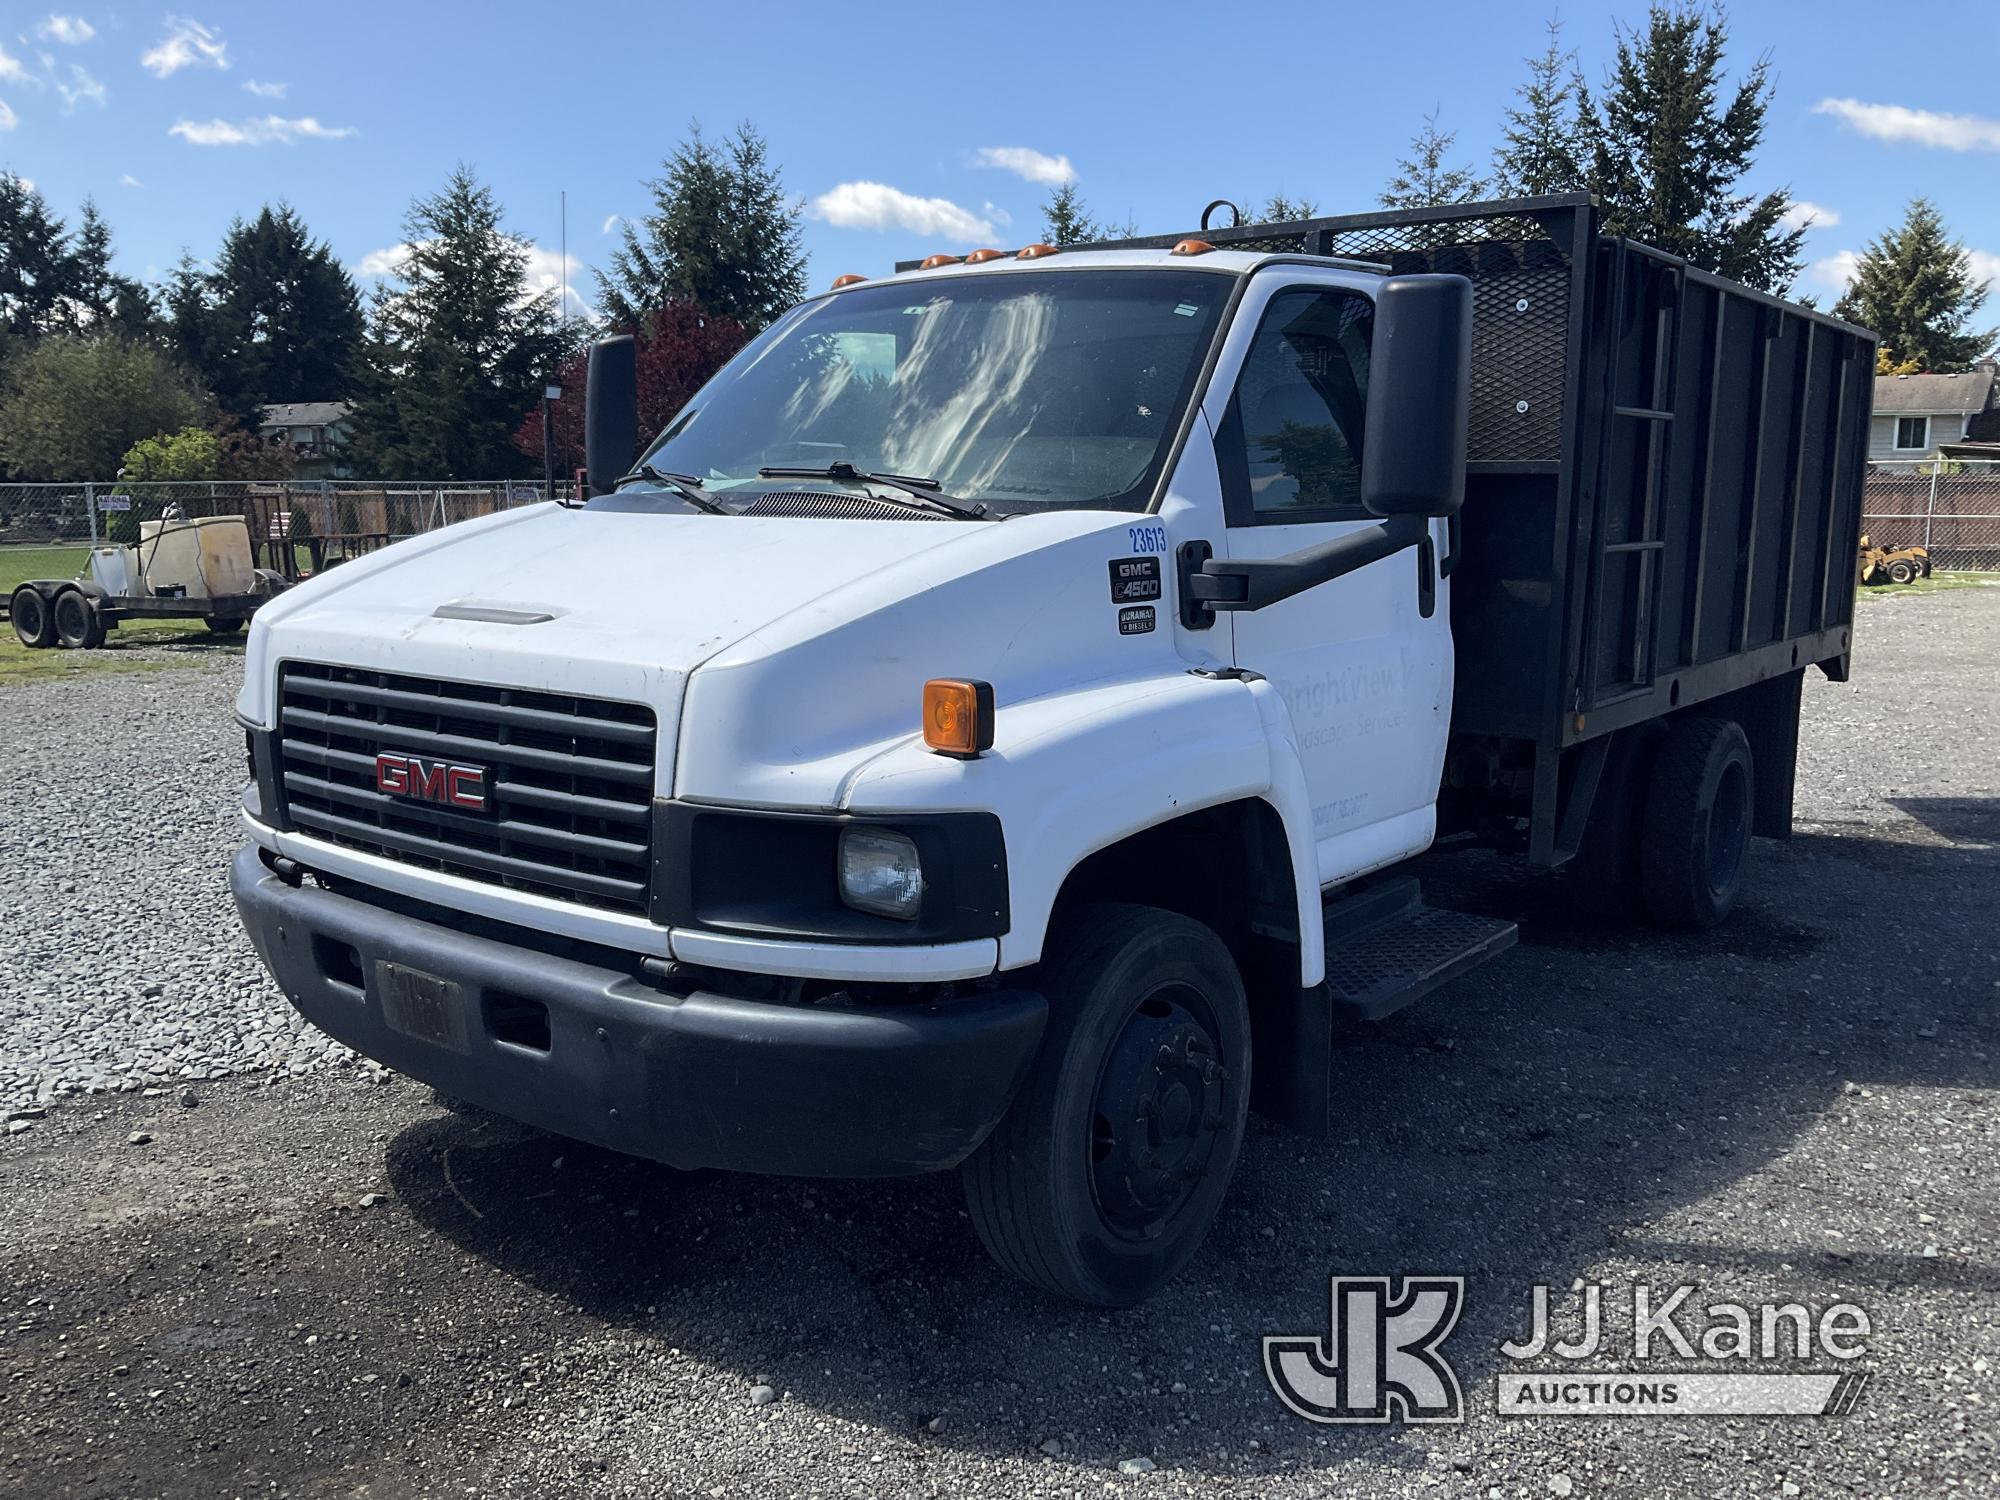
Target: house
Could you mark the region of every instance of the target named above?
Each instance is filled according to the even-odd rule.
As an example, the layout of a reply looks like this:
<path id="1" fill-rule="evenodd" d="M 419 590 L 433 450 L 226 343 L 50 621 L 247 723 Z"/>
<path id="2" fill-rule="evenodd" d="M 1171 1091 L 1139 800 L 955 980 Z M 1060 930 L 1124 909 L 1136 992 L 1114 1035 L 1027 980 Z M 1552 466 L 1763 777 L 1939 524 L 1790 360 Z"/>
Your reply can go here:
<path id="1" fill-rule="evenodd" d="M 1982 416 L 1996 408 L 1996 366 L 1990 359 L 1962 373 L 1876 376 L 1868 458 L 1873 462 L 1920 460 L 1934 456 L 1941 445 L 1961 443 L 1975 425 L 1984 430 Z"/>
<path id="2" fill-rule="evenodd" d="M 259 430 L 263 438 L 289 441 L 298 459 L 297 477 L 307 479 L 345 477 L 339 453 L 353 407 L 347 402 L 302 402 L 265 405 Z"/>

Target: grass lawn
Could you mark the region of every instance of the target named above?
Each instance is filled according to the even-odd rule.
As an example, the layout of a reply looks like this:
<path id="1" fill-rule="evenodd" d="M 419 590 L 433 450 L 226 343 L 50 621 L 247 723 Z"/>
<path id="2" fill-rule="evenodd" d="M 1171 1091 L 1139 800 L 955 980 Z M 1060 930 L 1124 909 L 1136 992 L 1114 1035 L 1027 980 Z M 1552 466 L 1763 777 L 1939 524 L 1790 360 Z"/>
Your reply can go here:
<path id="1" fill-rule="evenodd" d="M 0 688 L 18 682 L 68 676 L 87 672 L 159 670 L 217 654 L 240 654 L 244 636 L 213 637 L 200 620 L 129 620 L 108 634 L 104 646 L 94 651 L 69 651 L 58 648 L 32 650 L 22 647 L 10 628 L 0 626 Z M 62 579 L 76 576 L 89 556 L 89 547 L 34 547 L 0 546 L 0 596 L 10 593 L 18 583 L 32 579 Z M 179 661 L 139 656 L 134 648 L 186 647 Z"/>
<path id="2" fill-rule="evenodd" d="M 1920 579 L 1908 585 L 1886 584 L 1859 587 L 1856 594 L 1862 600 L 1892 598 L 1946 592 L 1952 590 L 2000 587 L 2000 573 L 1936 570 L 1930 578 Z"/>

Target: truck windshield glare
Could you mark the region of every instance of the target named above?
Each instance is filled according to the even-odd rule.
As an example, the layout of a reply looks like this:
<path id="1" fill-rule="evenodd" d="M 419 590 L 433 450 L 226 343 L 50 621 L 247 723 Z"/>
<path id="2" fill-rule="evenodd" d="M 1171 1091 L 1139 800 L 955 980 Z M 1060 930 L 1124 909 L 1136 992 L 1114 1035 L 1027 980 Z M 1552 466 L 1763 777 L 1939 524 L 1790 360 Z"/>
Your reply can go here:
<path id="1" fill-rule="evenodd" d="M 1215 330 L 1231 279 L 1204 271 L 1074 271 L 952 277 L 858 288 L 805 305 L 752 343 L 703 388 L 645 456 L 655 470 L 692 476 L 715 494 L 822 487 L 815 481 L 759 476 L 762 468 L 828 469 L 840 462 L 863 472 L 923 476 L 948 495 L 1004 512 L 1050 506 L 1144 510 Z"/>

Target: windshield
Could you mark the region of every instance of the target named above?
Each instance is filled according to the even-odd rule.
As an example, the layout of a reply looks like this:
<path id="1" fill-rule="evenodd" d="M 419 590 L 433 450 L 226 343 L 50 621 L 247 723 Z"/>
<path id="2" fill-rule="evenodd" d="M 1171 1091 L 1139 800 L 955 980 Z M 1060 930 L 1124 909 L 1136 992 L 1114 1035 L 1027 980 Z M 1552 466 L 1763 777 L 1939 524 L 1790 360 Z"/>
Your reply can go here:
<path id="1" fill-rule="evenodd" d="M 828 468 L 838 462 L 864 472 L 924 479 L 949 496 L 1004 512 L 1044 507 L 1146 508 L 1233 280 L 1201 270 L 1077 270 L 955 276 L 856 288 L 800 307 L 751 344 L 698 393 L 645 456 L 656 470 L 692 477 L 709 491 L 795 489 L 810 481 L 758 477 L 760 468 Z"/>

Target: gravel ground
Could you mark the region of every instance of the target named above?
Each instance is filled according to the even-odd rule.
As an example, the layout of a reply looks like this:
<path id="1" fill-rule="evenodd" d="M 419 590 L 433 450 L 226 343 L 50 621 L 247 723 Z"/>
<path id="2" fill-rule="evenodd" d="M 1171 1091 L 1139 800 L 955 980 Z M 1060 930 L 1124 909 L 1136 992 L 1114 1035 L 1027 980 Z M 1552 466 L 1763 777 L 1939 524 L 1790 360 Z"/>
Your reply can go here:
<path id="1" fill-rule="evenodd" d="M 1763 844 L 1745 908 L 1718 934 L 1668 938 L 1575 924 L 1543 878 L 1484 883 L 1477 859 L 1444 880 L 1523 922 L 1521 948 L 1351 1042 L 1334 1136 L 1312 1142 L 1257 1123 L 1225 1217 L 1187 1274 L 1147 1307 L 1108 1316 L 1053 1303 L 1001 1279 L 976 1247 L 949 1178 L 867 1184 L 684 1175 L 439 1109 L 424 1089 L 349 1067 L 267 1072 L 145 1093 L 59 1100 L 0 1144 L 0 1494 L 31 1496 L 449 1496 L 1000 1495 L 1901 1496 L 2000 1495 L 2000 1265 L 1995 1265 L 2000 958 L 1999 588 L 1867 604 L 1855 684 L 1809 683 L 1797 837 Z M 0 831 L 13 858 L 106 823 L 104 787 L 115 785 L 123 828 L 62 874 L 6 893 L 0 1066 L 19 1098 L 34 1093 L 66 1043 L 61 1079 L 126 1081 L 130 1048 L 151 1046 L 161 1079 L 324 1053 L 295 1037 L 236 934 L 221 891 L 239 764 L 223 672 L 23 689 L 5 700 L 46 730 L 22 748 Z M 1700 1282 L 1704 1299 L 1858 1302 L 1871 1313 L 1867 1394 L 1847 1418 L 1532 1421 L 1495 1416 L 1499 1342 L 1524 1330 L 1527 1288 Z M 1468 1309 L 1446 1346 L 1470 1400 L 1462 1427 L 1314 1429 L 1283 1411 L 1258 1375 L 1258 1335 L 1322 1330 L 1329 1272 L 1464 1274 Z M 126 909 L 59 883 L 149 894 Z"/>
<path id="2" fill-rule="evenodd" d="M 302 1069 L 351 1054 L 306 1027 L 256 962 L 226 890 L 226 854 L 239 843 L 236 791 L 244 777 L 241 733 L 231 715 L 242 659 L 236 654 L 183 669 L 127 675 L 99 674 L 0 690 L 8 720 L 7 796 L 0 808 L 0 865 L 15 877 L 0 883 L 0 1108 L 78 1092 L 128 1091 L 274 1066 Z"/>

